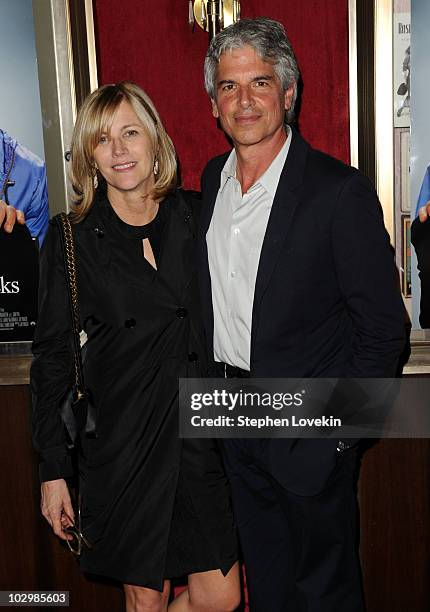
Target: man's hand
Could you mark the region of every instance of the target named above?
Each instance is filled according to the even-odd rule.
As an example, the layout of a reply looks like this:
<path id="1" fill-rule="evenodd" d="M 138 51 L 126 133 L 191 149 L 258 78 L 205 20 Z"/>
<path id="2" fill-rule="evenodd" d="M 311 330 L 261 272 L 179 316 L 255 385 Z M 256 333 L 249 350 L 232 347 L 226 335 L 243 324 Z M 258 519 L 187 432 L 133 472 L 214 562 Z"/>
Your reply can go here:
<path id="1" fill-rule="evenodd" d="M 421 222 L 425 222 L 430 216 L 430 199 L 423 207 L 419 208 L 418 215 Z"/>
<path id="2" fill-rule="evenodd" d="M 69 492 L 65 480 L 60 479 L 44 482 L 41 484 L 41 512 L 52 528 L 55 534 L 63 540 L 72 539 L 72 536 L 68 535 L 64 532 L 64 528 L 72 525 L 74 520 L 74 513 Z"/>
<path id="3" fill-rule="evenodd" d="M 0 200 L 0 228 L 4 223 L 3 228 L 5 232 L 11 233 L 16 222 L 20 224 L 25 224 L 25 217 L 23 212 L 15 209 L 13 206 L 9 206 L 2 200 Z"/>

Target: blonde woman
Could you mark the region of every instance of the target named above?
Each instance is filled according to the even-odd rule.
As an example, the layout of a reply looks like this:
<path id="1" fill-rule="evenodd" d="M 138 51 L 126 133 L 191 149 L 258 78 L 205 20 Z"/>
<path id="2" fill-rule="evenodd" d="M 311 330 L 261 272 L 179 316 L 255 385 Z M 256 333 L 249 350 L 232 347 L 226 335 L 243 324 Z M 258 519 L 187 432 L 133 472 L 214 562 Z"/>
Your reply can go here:
<path id="1" fill-rule="evenodd" d="M 216 445 L 210 440 L 181 440 L 178 435 L 178 377 L 205 374 L 204 343 L 200 326 L 195 252 L 196 208 L 192 195 L 176 190 L 176 160 L 174 148 L 149 97 L 137 85 L 126 82 L 99 88 L 86 99 L 78 115 L 72 141 L 71 180 L 76 195 L 72 215 L 77 262 L 81 323 L 88 336 L 84 369 L 85 382 L 95 405 L 97 437 L 80 436 L 79 466 L 81 499 L 81 523 L 77 525 L 66 481 L 73 473 L 59 407 L 72 377 L 73 352 L 67 292 L 58 227 L 51 222 L 41 255 L 40 303 L 31 376 L 34 405 L 34 441 L 40 455 L 42 513 L 60 539 L 71 539 L 70 528 L 73 522 L 83 535 L 81 563 L 82 570 L 120 580 L 124 584 L 127 612 L 206 610 L 224 612 L 235 609 L 240 598 L 236 544 L 226 480 Z M 188 575 L 188 589 L 168 605 L 171 578 Z"/>

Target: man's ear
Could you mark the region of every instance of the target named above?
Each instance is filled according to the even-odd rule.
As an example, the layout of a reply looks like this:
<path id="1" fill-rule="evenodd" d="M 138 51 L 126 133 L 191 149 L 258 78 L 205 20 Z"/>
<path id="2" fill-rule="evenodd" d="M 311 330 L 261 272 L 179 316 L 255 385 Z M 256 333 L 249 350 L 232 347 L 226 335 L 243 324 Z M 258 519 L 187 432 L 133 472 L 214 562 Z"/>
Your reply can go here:
<path id="1" fill-rule="evenodd" d="M 293 83 L 284 93 L 284 107 L 287 112 L 291 107 L 293 97 L 296 86 L 296 83 Z"/>
<path id="2" fill-rule="evenodd" d="M 218 119 L 219 118 L 219 114 L 217 105 L 215 100 L 211 98 L 212 112 L 213 116 Z"/>

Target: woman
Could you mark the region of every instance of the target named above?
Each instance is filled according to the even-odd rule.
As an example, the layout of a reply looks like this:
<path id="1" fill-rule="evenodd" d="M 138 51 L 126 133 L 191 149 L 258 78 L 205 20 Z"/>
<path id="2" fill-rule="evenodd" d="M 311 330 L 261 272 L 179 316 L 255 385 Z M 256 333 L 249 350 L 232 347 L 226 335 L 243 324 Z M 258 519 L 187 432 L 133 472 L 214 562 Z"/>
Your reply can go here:
<path id="1" fill-rule="evenodd" d="M 199 320 L 195 248 L 196 210 L 190 197 L 176 190 L 176 161 L 174 148 L 149 97 L 136 85 L 127 82 L 100 87 L 87 98 L 78 115 L 72 141 L 71 180 L 77 196 L 72 215 L 77 262 L 81 322 L 87 334 L 84 378 L 97 412 L 97 438 L 81 435 L 79 460 L 82 532 L 92 548 L 83 547 L 82 570 L 116 579 L 124 583 L 127 611 L 167 610 L 170 578 L 189 575 L 189 589 L 172 602 L 168 610 L 233 610 L 238 604 L 239 583 L 236 544 L 225 478 L 216 446 L 211 440 L 180 440 L 178 434 L 178 377 L 202 375 L 205 370 L 203 340 Z M 55 222 L 51 222 L 41 256 L 39 318 L 33 348 L 35 357 L 31 373 L 34 402 L 34 439 L 41 456 L 42 512 L 58 536 L 65 540 L 74 516 L 66 480 L 72 473 L 59 406 L 70 380 L 72 368 L 71 327 L 59 232 Z"/>

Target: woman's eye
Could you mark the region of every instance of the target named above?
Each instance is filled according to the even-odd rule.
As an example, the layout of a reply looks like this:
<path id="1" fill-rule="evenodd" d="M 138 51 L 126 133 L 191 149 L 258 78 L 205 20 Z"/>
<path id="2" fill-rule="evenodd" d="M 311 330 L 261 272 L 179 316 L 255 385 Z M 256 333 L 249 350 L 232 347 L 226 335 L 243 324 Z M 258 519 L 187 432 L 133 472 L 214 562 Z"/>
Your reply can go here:
<path id="1" fill-rule="evenodd" d="M 99 144 L 102 144 L 107 142 L 107 137 L 105 135 L 101 135 L 99 138 Z"/>
<path id="2" fill-rule="evenodd" d="M 126 136 L 134 136 L 138 134 L 138 131 L 134 129 L 130 130 L 129 129 L 126 133 Z"/>

